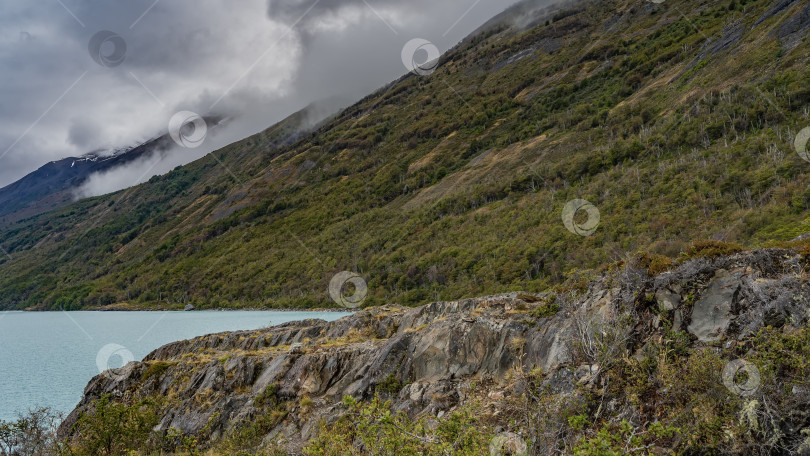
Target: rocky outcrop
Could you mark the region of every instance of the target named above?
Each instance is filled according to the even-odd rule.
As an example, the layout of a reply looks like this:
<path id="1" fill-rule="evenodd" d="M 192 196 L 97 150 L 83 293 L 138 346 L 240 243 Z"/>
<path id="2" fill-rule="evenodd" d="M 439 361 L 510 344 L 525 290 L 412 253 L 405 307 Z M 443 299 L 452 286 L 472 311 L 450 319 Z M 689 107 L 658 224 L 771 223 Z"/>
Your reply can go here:
<path id="1" fill-rule="evenodd" d="M 803 257 L 786 250 L 767 250 L 713 259 L 695 259 L 656 277 L 648 276 L 645 269 L 627 264 L 590 282 L 586 290 L 559 289 L 556 293 L 536 295 L 515 293 L 449 302 L 436 302 L 413 310 L 391 306 L 365 310 L 334 322 L 307 320 L 255 331 L 216 334 L 166 345 L 148 355 L 143 362 L 131 363 L 118 372 L 99 375 L 86 386 L 83 400 L 64 422 L 59 433 L 67 438 L 80 415 L 88 411 L 95 400 L 107 394 L 122 402 L 155 395 L 171 399 L 171 406 L 163 410 L 159 430 L 173 429 L 213 441 L 233 427 L 260 414 L 262 398 L 270 388 L 286 405 L 287 415 L 266 439 L 284 439 L 291 454 L 296 454 L 315 431 L 319 422 L 331 422 L 341 415 L 344 395 L 367 400 L 377 394 L 392 400 L 395 408 L 414 416 L 426 414 L 440 416 L 472 400 L 471 383 L 479 385 L 485 408 L 496 417 L 508 398 L 526 388 L 514 373 L 541 370 L 548 390 L 566 393 L 578 385 L 595 381 L 601 366 L 588 356 L 588 343 L 595 334 L 611 331 L 621 334 L 627 348 L 641 353 L 646 342 L 665 330 L 685 330 L 695 347 L 748 337 L 764 325 L 797 327 L 806 324 L 810 313 L 808 282 L 802 274 Z"/>
<path id="2" fill-rule="evenodd" d="M 805 5 L 802 9 L 798 10 L 794 15 L 780 25 L 776 33 L 783 47 L 788 51 L 798 46 L 807 35 L 810 30 L 810 5 Z"/>

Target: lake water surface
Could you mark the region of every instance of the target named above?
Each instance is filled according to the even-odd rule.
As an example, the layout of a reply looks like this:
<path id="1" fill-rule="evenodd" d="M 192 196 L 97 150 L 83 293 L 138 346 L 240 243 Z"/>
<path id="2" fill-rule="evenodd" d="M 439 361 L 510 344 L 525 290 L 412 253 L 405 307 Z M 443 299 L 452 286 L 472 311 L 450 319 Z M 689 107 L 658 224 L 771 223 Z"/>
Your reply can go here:
<path id="1" fill-rule="evenodd" d="M 256 329 L 302 319 L 317 318 L 332 321 L 348 314 L 325 312 L 201 312 L 0 312 L 0 420 L 14 420 L 16 413 L 35 407 L 49 407 L 64 414 L 70 412 L 81 399 L 84 388 L 90 379 L 99 373 L 99 367 L 116 368 L 131 359 L 139 361 L 153 350 L 167 343 L 218 332 Z"/>

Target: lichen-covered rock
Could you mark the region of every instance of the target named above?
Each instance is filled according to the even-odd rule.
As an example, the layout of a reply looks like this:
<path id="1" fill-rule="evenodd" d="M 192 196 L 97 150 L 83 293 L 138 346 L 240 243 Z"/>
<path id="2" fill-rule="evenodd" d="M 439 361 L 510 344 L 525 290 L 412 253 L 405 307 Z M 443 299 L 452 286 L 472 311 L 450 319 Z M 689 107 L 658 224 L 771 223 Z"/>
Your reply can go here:
<path id="1" fill-rule="evenodd" d="M 680 294 L 668 289 L 664 288 L 657 291 L 655 295 L 658 304 L 659 310 L 665 312 L 674 310 L 680 305 L 681 299 Z"/>
<path id="2" fill-rule="evenodd" d="M 700 341 L 707 342 L 719 340 L 724 334 L 732 318 L 732 309 L 740 287 L 741 272 L 730 273 L 724 270 L 718 270 L 702 297 L 695 303 L 692 313 L 692 321 L 688 328 Z"/>

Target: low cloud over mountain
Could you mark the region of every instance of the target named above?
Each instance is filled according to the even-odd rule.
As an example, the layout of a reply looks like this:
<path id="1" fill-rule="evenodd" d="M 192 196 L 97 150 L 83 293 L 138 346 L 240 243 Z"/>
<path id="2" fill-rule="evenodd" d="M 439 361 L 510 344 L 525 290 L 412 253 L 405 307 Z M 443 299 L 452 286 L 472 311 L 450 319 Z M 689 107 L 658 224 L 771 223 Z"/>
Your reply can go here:
<path id="1" fill-rule="evenodd" d="M 123 4 L 88 0 L 65 0 L 61 2 L 33 2 L 10 0 L 4 4 L 4 22 L 0 28 L 0 64 L 4 69 L 4 80 L 0 92 L 0 186 L 7 185 L 49 161 L 102 149 L 112 149 L 136 145 L 166 131 L 170 116 L 184 109 L 205 115 L 236 116 L 230 127 L 198 149 L 182 151 L 181 158 L 156 164 L 150 173 L 161 173 L 268 126 L 312 102 L 338 94 L 345 98 L 358 97 L 404 73 L 400 52 L 404 44 L 414 37 L 429 39 L 443 51 L 512 2 L 459 0 L 402 2 L 389 0 L 349 1 L 242 0 L 237 8 L 227 0 L 130 1 Z M 138 182 L 118 179 L 112 186 L 101 184 L 104 190 L 126 187 Z M 95 59 L 90 55 L 96 38 Z"/>

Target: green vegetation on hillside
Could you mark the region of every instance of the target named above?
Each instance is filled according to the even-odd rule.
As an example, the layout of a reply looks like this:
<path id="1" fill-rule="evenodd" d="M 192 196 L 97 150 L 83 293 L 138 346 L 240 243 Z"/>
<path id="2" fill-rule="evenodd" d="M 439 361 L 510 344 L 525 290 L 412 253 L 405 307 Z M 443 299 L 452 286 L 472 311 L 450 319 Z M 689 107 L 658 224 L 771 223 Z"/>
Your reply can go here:
<path id="1" fill-rule="evenodd" d="M 696 239 L 715 239 L 753 246 L 788 240 L 810 231 L 810 166 L 792 147 L 796 133 L 810 124 L 810 51 L 806 38 L 793 36 L 785 22 L 800 15 L 800 1 L 775 14 L 770 0 L 668 0 L 661 4 L 619 0 L 582 3 L 523 32 L 499 27 L 469 38 L 445 56 L 438 71 L 429 77 L 410 75 L 363 99 L 311 134 L 277 148 L 279 131 L 271 129 L 132 189 L 79 202 L 63 210 L 22 221 L 0 232 L 0 283 L 0 306 L 5 308 L 68 309 L 116 304 L 145 307 L 329 307 L 328 283 L 337 271 L 355 270 L 369 282 L 368 304 L 397 303 L 406 305 L 521 289 L 535 293 L 565 280 L 575 270 L 593 268 L 637 251 L 673 258 Z M 560 219 L 564 204 L 579 197 L 597 206 L 602 220 L 595 234 L 584 238 L 568 232 Z"/>

